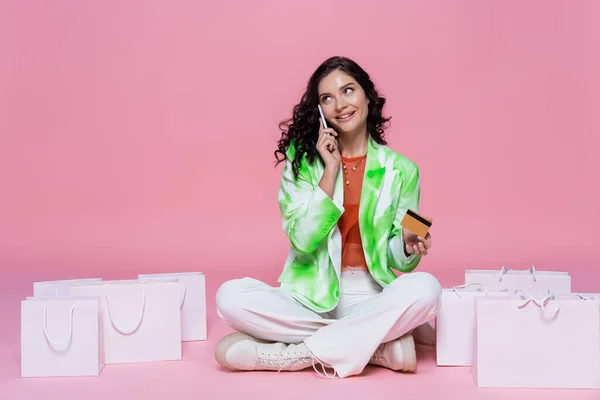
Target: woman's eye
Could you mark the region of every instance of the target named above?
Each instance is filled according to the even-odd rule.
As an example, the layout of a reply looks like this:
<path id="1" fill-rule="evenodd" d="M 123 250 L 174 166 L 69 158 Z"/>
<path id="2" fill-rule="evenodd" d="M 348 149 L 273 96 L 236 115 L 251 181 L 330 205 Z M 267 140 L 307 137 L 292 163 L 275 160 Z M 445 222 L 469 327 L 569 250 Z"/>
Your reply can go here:
<path id="1" fill-rule="evenodd" d="M 352 92 L 354 90 L 351 88 L 346 88 L 345 91 L 346 94 L 348 94 Z"/>

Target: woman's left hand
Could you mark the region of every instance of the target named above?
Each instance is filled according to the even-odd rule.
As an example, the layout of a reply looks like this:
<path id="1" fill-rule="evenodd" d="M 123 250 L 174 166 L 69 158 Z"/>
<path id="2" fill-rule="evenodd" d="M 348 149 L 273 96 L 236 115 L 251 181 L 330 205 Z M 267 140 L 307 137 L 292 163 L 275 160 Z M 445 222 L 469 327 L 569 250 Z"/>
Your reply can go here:
<path id="1" fill-rule="evenodd" d="M 420 256 L 427 255 L 429 250 L 431 247 L 431 236 L 429 232 L 427 234 L 424 239 L 416 234 L 405 228 L 402 227 L 405 246 L 404 251 L 407 257 L 414 254 Z"/>

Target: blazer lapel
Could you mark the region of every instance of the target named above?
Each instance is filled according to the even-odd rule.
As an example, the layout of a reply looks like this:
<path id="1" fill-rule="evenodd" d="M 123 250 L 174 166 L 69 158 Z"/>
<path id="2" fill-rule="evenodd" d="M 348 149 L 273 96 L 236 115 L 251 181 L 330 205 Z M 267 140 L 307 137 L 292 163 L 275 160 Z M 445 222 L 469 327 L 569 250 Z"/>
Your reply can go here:
<path id="1" fill-rule="evenodd" d="M 383 185 L 386 169 L 381 163 L 380 156 L 379 145 L 369 137 L 369 144 L 368 148 L 359 209 L 359 226 L 361 234 L 362 242 L 367 262 L 371 265 L 369 254 L 373 254 L 377 240 L 373 224 L 376 208 Z"/>
<path id="2" fill-rule="evenodd" d="M 342 245 L 341 240 L 341 233 L 338 225 L 336 224 L 329 236 L 328 252 L 336 273 L 338 280 L 341 276 L 341 249 Z M 343 172 L 340 167 L 334 186 L 333 201 L 343 208 L 344 198 Z"/>

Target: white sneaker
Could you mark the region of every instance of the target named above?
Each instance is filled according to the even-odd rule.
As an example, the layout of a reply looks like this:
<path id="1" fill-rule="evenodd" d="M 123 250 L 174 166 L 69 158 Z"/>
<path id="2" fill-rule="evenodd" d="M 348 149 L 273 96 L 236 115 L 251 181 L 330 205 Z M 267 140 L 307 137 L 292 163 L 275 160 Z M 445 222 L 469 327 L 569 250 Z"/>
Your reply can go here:
<path id="1" fill-rule="evenodd" d="M 215 354 L 216 361 L 221 365 L 232 370 L 243 370 L 247 371 L 256 370 L 295 371 L 304 369 L 308 367 L 314 367 L 315 363 L 321 363 L 316 358 L 303 343 L 297 344 L 274 343 L 260 340 L 241 332 L 234 332 L 222 338 L 217 346 Z"/>
<path id="2" fill-rule="evenodd" d="M 377 365 L 397 371 L 412 372 L 416 371 L 417 363 L 415 344 L 412 334 L 407 334 L 397 339 L 386 343 L 381 344 L 370 359 L 369 364 Z"/>

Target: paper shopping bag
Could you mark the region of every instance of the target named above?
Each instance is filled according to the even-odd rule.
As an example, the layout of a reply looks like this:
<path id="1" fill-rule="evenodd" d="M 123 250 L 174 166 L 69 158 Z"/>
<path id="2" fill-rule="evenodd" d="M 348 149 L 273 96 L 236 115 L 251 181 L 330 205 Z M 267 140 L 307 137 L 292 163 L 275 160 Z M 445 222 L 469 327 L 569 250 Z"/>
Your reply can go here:
<path id="1" fill-rule="evenodd" d="M 549 388 L 595 389 L 600 388 L 600 299 L 584 299 L 576 295 L 534 297 L 523 291 L 518 291 L 526 296 L 513 296 L 509 298 L 478 297 L 475 302 L 476 313 L 474 355 L 472 372 L 478 387 Z"/>
<path id="2" fill-rule="evenodd" d="M 180 283 L 181 291 L 181 331 L 182 341 L 197 341 L 206 340 L 207 335 L 206 296 L 206 288 L 205 275 L 201 272 L 184 272 L 182 273 L 142 274 L 138 275 L 138 279 L 143 280 L 177 279 Z"/>
<path id="3" fill-rule="evenodd" d="M 62 296 L 69 295 L 69 288 L 72 284 L 80 282 L 91 282 L 103 280 L 100 278 L 85 278 L 83 279 L 59 280 L 52 281 L 34 282 L 33 285 L 33 297 L 48 296 Z"/>
<path id="4" fill-rule="evenodd" d="M 476 283 L 480 283 L 486 286 L 489 291 L 494 291 L 506 289 L 512 292 L 521 289 L 526 291 L 534 296 L 545 296 L 549 291 L 553 293 L 567 293 L 571 292 L 571 277 L 568 272 L 550 271 L 539 271 L 533 266 L 527 270 L 513 270 L 508 267 L 504 266 L 499 270 L 466 270 L 465 275 L 465 284 Z"/>
<path id="5" fill-rule="evenodd" d="M 475 298 L 481 296 L 510 296 L 509 291 L 501 291 L 489 292 L 485 286 L 480 284 L 467 284 L 448 289 L 444 288 L 442 292 L 440 308 L 436 317 L 436 360 L 438 366 L 472 366 L 472 358 L 475 315 Z"/>
<path id="6" fill-rule="evenodd" d="M 102 324 L 98 299 L 90 298 L 63 297 L 59 298 L 38 297 L 23 300 L 21 304 L 21 377 L 98 376 L 104 367 L 104 359 L 102 335 Z"/>
<path id="7" fill-rule="evenodd" d="M 121 281 L 104 281 L 73 284 L 70 289 L 71 295 L 93 296 L 99 299 L 103 317 L 104 335 L 105 363 L 110 364 L 177 360 L 181 359 L 180 289 L 177 280 L 142 282 L 138 280 L 123 280 Z"/>

